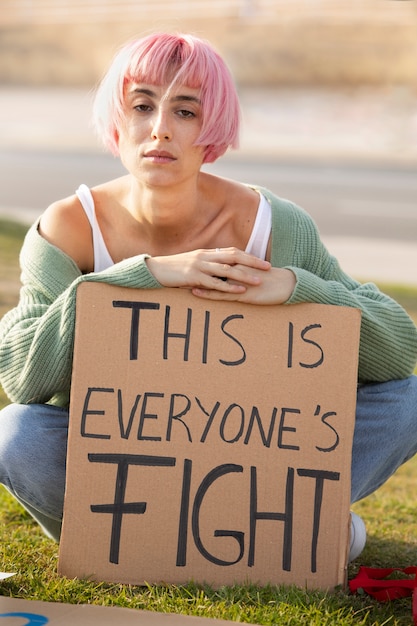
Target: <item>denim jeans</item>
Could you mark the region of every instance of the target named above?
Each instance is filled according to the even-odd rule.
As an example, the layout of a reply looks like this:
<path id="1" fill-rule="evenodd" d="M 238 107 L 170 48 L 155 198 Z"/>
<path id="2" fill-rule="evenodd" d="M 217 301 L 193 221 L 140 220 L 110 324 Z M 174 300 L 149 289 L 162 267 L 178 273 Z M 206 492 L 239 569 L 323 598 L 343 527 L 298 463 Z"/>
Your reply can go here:
<path id="1" fill-rule="evenodd" d="M 68 410 L 49 405 L 22 405 L 12 404 L 0 411 L 0 481 L 32 515 L 48 535 L 58 541 L 60 535 L 65 485 L 65 472 L 68 425 Z M 405 462 L 417 452 L 417 376 L 412 376 L 408 379 L 363 385 L 358 388 L 356 418 L 352 452 L 351 501 L 356 501 L 372 493 L 379 487 Z"/>

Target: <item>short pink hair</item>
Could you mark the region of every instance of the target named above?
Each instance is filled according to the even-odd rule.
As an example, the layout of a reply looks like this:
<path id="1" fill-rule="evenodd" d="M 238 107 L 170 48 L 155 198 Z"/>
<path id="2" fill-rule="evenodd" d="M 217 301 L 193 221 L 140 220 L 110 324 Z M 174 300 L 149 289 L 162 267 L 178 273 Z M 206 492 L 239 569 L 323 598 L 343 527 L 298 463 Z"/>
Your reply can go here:
<path id="1" fill-rule="evenodd" d="M 202 130 L 196 144 L 206 146 L 204 162 L 212 162 L 225 153 L 228 147 L 237 148 L 240 122 L 240 108 L 236 88 L 229 70 L 221 57 L 208 42 L 188 34 L 177 34 L 157 33 L 133 41 L 124 46 L 114 58 L 96 93 L 93 110 L 93 121 L 97 132 L 106 146 L 114 155 L 118 156 L 118 130 L 123 119 L 123 104 L 126 85 L 131 82 L 141 82 L 156 85 L 181 85 L 200 89 L 199 96 L 202 102 Z"/>

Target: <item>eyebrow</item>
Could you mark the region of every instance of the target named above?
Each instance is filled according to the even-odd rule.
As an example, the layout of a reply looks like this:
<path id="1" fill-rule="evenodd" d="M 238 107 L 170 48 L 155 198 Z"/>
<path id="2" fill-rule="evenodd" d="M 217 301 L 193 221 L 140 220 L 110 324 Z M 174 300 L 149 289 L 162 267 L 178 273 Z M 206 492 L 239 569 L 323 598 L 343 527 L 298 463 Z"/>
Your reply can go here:
<path id="1" fill-rule="evenodd" d="M 180 94 L 170 98 L 170 102 L 179 102 L 184 101 L 189 102 L 193 102 L 201 106 L 201 101 L 198 97 L 184 94 Z M 154 98 L 158 95 L 150 89 L 146 88 L 141 88 L 137 87 L 130 94 L 143 94 Z"/>

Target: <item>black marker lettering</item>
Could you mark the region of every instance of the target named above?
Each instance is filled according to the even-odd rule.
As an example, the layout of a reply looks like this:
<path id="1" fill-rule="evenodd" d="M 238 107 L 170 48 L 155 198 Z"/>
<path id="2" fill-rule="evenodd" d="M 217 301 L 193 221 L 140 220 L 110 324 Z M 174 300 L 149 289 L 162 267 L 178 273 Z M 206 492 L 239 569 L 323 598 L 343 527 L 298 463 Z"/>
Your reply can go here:
<path id="1" fill-rule="evenodd" d="M 285 408 L 281 408 L 281 413 L 280 422 L 278 432 L 278 448 L 284 449 L 299 450 L 299 446 L 295 445 L 289 445 L 283 443 L 283 435 L 284 431 L 289 432 L 296 432 L 296 428 L 287 426 L 285 426 L 285 418 L 287 413 L 300 414 L 300 409 Z"/>
<path id="2" fill-rule="evenodd" d="M 113 519 L 112 524 L 109 559 L 111 563 L 118 564 L 123 515 L 128 514 L 144 514 L 146 510 L 146 502 L 137 502 L 127 503 L 124 501 L 128 474 L 129 465 L 135 465 L 157 467 L 170 467 L 175 466 L 176 459 L 171 457 L 162 457 L 143 455 L 131 455 L 99 453 L 96 454 L 92 453 L 87 455 L 90 462 L 113 464 L 117 464 L 117 473 L 115 489 L 114 502 L 110 504 L 99 504 L 90 506 L 90 510 L 94 513 L 99 513 L 112 514 Z"/>
<path id="3" fill-rule="evenodd" d="M 323 495 L 324 480 L 339 481 L 341 473 L 321 470 L 297 469 L 297 475 L 305 477 L 314 478 L 316 481 L 314 505 L 313 525 L 311 551 L 311 572 L 317 572 L 317 550 L 320 522 L 321 507 Z"/>
<path id="4" fill-rule="evenodd" d="M 287 366 L 288 368 L 292 368 L 293 357 L 293 353 L 294 331 L 294 326 L 292 322 L 289 322 L 288 344 L 287 361 Z"/>
<path id="5" fill-rule="evenodd" d="M 183 479 L 181 500 L 178 537 L 176 566 L 182 567 L 186 565 L 187 550 L 188 528 L 190 494 L 190 492 L 192 465 L 192 461 L 188 459 L 184 459 L 184 464 Z"/>
<path id="6" fill-rule="evenodd" d="M 81 419 L 81 428 L 80 432 L 82 437 L 90 438 L 105 439 L 109 439 L 112 437 L 108 434 L 100 434 L 88 433 L 86 430 L 86 419 L 88 415 L 104 415 L 106 411 L 102 410 L 93 410 L 88 408 L 91 396 L 94 393 L 114 393 L 115 389 L 111 388 L 89 387 L 86 394 L 84 402 Z"/>
<path id="7" fill-rule="evenodd" d="M 119 388 L 117 393 L 118 397 L 118 417 L 119 423 L 120 435 L 122 439 L 128 439 L 130 435 L 131 430 L 139 401 L 140 401 L 141 395 L 137 394 L 134 403 L 132 407 L 126 428 L 124 427 L 123 412 L 123 407 L 122 392 Z"/>
<path id="8" fill-rule="evenodd" d="M 203 413 L 209 417 L 209 420 L 208 420 L 204 430 L 200 439 L 200 442 L 203 443 L 205 442 L 216 414 L 220 406 L 220 402 L 218 400 L 215 404 L 211 412 L 212 413 L 208 413 L 201 403 L 200 398 L 195 397 L 196 402 Z"/>
<path id="9" fill-rule="evenodd" d="M 242 364 L 246 359 L 246 353 L 243 346 L 238 339 L 231 334 L 225 330 L 226 325 L 231 321 L 235 319 L 244 319 L 244 315 L 239 315 L 235 314 L 237 315 L 232 315 L 228 317 L 222 322 L 221 327 L 223 333 L 231 339 L 241 348 L 242 352 L 242 357 L 235 361 L 228 361 L 220 359 L 219 361 L 223 364 L 229 366 L 236 366 Z"/>
<path id="10" fill-rule="evenodd" d="M 147 406 L 149 398 L 163 398 L 165 394 L 161 393 L 152 393 L 148 392 L 144 394 L 140 416 L 137 439 L 140 440 L 161 441 L 161 436 L 147 436 L 143 434 L 143 430 L 145 422 L 145 420 L 150 420 L 148 419 L 157 420 L 159 415 L 151 413 L 147 413 Z"/>
<path id="11" fill-rule="evenodd" d="M 269 448 L 271 444 L 272 436 L 275 425 L 276 417 L 277 413 L 277 409 L 275 406 L 273 409 L 270 422 L 268 434 L 266 435 L 263 427 L 258 408 L 254 406 L 252 409 L 248 427 L 246 435 L 244 440 L 244 444 L 248 444 L 250 440 L 252 433 L 253 426 L 256 420 L 261 437 L 262 442 L 265 447 Z"/>
<path id="12" fill-rule="evenodd" d="M 284 521 L 283 551 L 282 556 L 282 569 L 285 571 L 291 571 L 292 552 L 293 518 L 294 494 L 294 469 L 289 466 L 287 471 L 285 505 L 285 510 L 283 513 L 275 512 L 258 512 L 257 482 L 257 467 L 251 467 L 250 506 L 250 538 L 248 558 L 248 566 L 253 568 L 255 561 L 255 548 L 257 524 L 258 520 L 269 520 Z"/>
<path id="13" fill-rule="evenodd" d="M 316 342 L 306 337 L 307 333 L 311 330 L 315 328 L 321 328 L 321 324 L 313 324 L 304 328 L 302 332 L 301 331 L 301 336 L 304 342 L 311 344 L 315 346 L 319 349 L 320 353 L 320 358 L 316 362 L 309 364 L 304 363 L 300 362 L 300 366 L 306 368 L 315 368 L 319 366 L 323 363 L 324 359 L 324 354 L 322 349 L 320 345 Z"/>
<path id="14" fill-rule="evenodd" d="M 137 360 L 138 358 L 139 323 L 140 317 L 140 310 L 144 309 L 147 310 L 158 310 L 161 306 L 157 303 L 142 302 L 122 301 L 113 301 L 113 307 L 118 308 L 132 308 L 130 340 L 130 353 L 129 360 Z"/>
<path id="15" fill-rule="evenodd" d="M 204 329 L 203 342 L 202 359 L 202 363 L 207 364 L 208 346 L 209 329 L 210 317 L 210 311 L 206 311 L 205 314 L 205 320 Z"/>
<path id="16" fill-rule="evenodd" d="M 187 424 L 181 419 L 184 415 L 190 411 L 191 405 L 191 400 L 186 396 L 182 394 L 172 394 L 171 396 L 167 428 L 166 437 L 166 441 L 171 441 L 172 424 L 174 420 L 182 424 L 185 428 L 187 433 L 188 441 L 192 443 L 192 436 L 189 428 Z M 177 398 L 182 398 L 185 400 L 184 407 L 179 410 L 175 407 L 176 401 Z"/>
<path id="17" fill-rule="evenodd" d="M 221 439 L 227 443 L 233 443 L 239 440 L 243 433 L 244 429 L 244 419 L 245 417 L 243 408 L 237 404 L 231 404 L 226 410 L 221 421 L 220 428 L 220 435 Z M 238 414 L 237 418 L 240 423 L 236 432 L 230 439 L 227 438 L 225 432 L 226 424 L 230 415 L 234 409 L 238 410 L 233 412 Z M 240 414 L 240 420 L 238 419 Z"/>
<path id="18" fill-rule="evenodd" d="M 243 535 L 242 531 L 222 530 L 217 530 L 213 533 L 215 537 L 232 537 L 237 543 L 239 547 L 239 553 L 236 559 L 232 561 L 227 561 L 218 558 L 210 553 L 204 546 L 201 539 L 200 534 L 199 516 L 203 500 L 208 490 L 212 484 L 222 476 L 229 473 L 236 472 L 243 472 L 243 466 L 232 464 L 224 464 L 215 468 L 208 473 L 201 483 L 197 491 L 194 502 L 192 516 L 192 531 L 195 544 L 198 550 L 208 561 L 221 566 L 227 566 L 232 565 L 242 560 L 244 548 Z"/>
<path id="19" fill-rule="evenodd" d="M 169 327 L 171 307 L 167 305 L 166 307 L 165 314 L 164 341 L 163 356 L 164 360 L 168 360 L 168 338 L 180 338 L 184 339 L 184 353 L 183 360 L 188 362 L 188 357 L 190 341 L 192 313 L 191 309 L 187 308 L 187 317 L 186 328 L 184 333 L 179 333 L 169 332 Z"/>
<path id="20" fill-rule="evenodd" d="M 316 446 L 316 449 L 322 452 L 332 452 L 338 447 L 340 439 L 338 433 L 334 427 L 326 421 L 328 417 L 333 415 L 337 415 L 337 413 L 333 411 L 330 411 L 323 414 L 321 418 L 322 423 L 326 425 L 330 429 L 334 432 L 335 436 L 335 441 L 333 445 L 326 448 L 322 447 Z M 320 414 L 321 407 L 318 404 L 314 415 L 317 416 Z"/>

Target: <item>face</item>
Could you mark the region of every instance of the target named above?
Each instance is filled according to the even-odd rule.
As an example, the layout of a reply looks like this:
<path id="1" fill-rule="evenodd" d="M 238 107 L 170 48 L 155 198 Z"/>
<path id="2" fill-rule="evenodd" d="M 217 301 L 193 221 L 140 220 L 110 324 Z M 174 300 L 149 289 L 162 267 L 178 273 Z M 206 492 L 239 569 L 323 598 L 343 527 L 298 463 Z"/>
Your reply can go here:
<path id="1" fill-rule="evenodd" d="M 197 176 L 203 162 L 205 147 L 194 145 L 201 132 L 202 122 L 202 109 L 199 97 L 199 90 L 183 86 L 176 87 L 166 95 L 166 86 L 131 83 L 126 88 L 124 112 L 125 120 L 120 129 L 118 142 L 121 161 L 128 171 L 140 181 L 152 186 L 168 186 L 178 184 Z"/>

